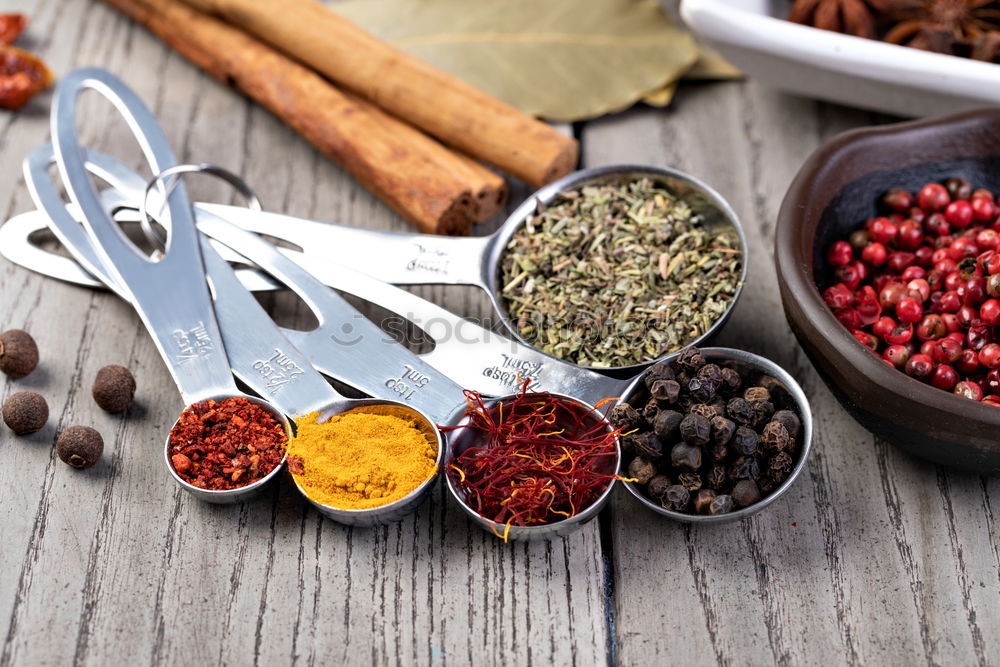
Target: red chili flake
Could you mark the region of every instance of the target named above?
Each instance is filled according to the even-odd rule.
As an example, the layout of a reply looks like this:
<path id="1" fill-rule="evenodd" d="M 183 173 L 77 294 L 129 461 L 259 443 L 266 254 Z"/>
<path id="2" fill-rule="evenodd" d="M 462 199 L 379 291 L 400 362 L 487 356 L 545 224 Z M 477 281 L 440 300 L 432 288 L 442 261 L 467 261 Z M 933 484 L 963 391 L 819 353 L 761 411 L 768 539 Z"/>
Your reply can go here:
<path id="1" fill-rule="evenodd" d="M 0 15 L 0 44 L 10 45 L 20 36 L 27 24 L 27 18 L 24 14 L 18 13 L 6 13 Z"/>
<path id="2" fill-rule="evenodd" d="M 174 469 L 183 480 L 200 488 L 212 490 L 228 490 L 246 486 L 264 477 L 276 468 L 283 460 L 288 438 L 283 426 L 269 411 L 245 398 L 235 397 L 219 402 L 208 400 L 189 406 L 182 414 L 170 434 L 169 447 L 170 460 Z"/>

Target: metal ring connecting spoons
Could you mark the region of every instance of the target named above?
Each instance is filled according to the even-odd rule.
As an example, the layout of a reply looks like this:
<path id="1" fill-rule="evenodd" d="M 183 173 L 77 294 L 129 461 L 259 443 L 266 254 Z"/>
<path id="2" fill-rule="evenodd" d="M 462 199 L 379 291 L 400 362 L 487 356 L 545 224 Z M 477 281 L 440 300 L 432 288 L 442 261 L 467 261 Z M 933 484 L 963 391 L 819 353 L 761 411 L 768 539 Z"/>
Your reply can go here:
<path id="1" fill-rule="evenodd" d="M 189 173 L 205 173 L 224 180 L 236 189 L 246 201 L 246 208 L 259 212 L 263 209 L 256 194 L 245 181 L 233 172 L 220 166 L 208 163 L 198 164 L 178 164 L 161 171 L 148 181 L 139 203 L 140 226 L 147 239 L 154 244 L 162 246 L 166 243 L 166 237 L 161 236 L 152 223 L 153 219 L 149 215 L 147 208 L 150 195 L 153 189 L 157 187 L 162 201 L 158 211 L 162 215 L 165 203 L 176 186 L 181 175 Z"/>

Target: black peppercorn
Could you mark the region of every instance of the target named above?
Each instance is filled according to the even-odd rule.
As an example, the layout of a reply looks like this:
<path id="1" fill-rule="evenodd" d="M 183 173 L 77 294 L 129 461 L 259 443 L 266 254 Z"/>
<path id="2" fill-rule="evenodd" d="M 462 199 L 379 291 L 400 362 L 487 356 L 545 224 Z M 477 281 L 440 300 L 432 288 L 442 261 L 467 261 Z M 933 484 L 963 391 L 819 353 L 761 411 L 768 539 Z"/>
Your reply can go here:
<path id="1" fill-rule="evenodd" d="M 642 410 L 642 415 L 646 422 L 652 424 L 661 408 L 655 398 L 650 398 Z"/>
<path id="2" fill-rule="evenodd" d="M 741 480 L 746 479 L 755 480 L 759 478 L 760 474 L 760 465 L 756 458 L 749 456 L 741 456 L 734 461 L 729 469 L 729 477 L 734 480 Z"/>
<path id="3" fill-rule="evenodd" d="M 721 394 L 732 395 L 739 391 L 742 385 L 742 379 L 739 373 L 733 369 L 729 368 L 721 368 L 721 384 L 718 390 Z"/>
<path id="4" fill-rule="evenodd" d="M 757 453 L 758 445 L 758 436 L 756 432 L 751 429 L 744 426 L 739 426 L 736 430 L 735 434 L 731 443 L 732 448 L 741 455 L 746 456 L 752 456 Z"/>
<path id="5" fill-rule="evenodd" d="M 701 466 L 702 460 L 702 450 L 698 447 L 693 447 L 684 442 L 674 445 L 671 451 L 671 464 L 676 468 L 680 470 L 693 472 L 698 470 Z"/>
<path id="6" fill-rule="evenodd" d="M 674 371 L 668 363 L 660 363 L 654 365 L 649 368 L 644 377 L 644 382 L 648 390 L 651 389 L 653 383 L 658 380 L 675 380 Z"/>
<path id="7" fill-rule="evenodd" d="M 774 407 L 772 403 L 768 401 L 752 401 L 750 404 L 753 410 L 754 415 L 753 422 L 754 427 L 757 428 L 767 423 L 771 418 L 774 412 Z"/>
<path id="8" fill-rule="evenodd" d="M 729 447 L 725 444 L 719 444 L 713 443 L 708 446 L 707 451 L 708 459 L 714 462 L 720 462 L 725 460 L 729 455 Z"/>
<path id="9" fill-rule="evenodd" d="M 687 508 L 690 501 L 690 495 L 689 491 L 679 484 L 668 487 L 661 501 L 661 505 L 668 510 L 679 511 L 683 511 Z"/>
<path id="10" fill-rule="evenodd" d="M 732 511 L 734 505 L 732 497 L 728 495 L 719 495 L 710 502 L 708 514 L 715 515 L 724 514 Z"/>
<path id="11" fill-rule="evenodd" d="M 727 401 L 720 397 L 718 397 L 709 404 L 712 408 L 717 416 L 725 416 L 726 410 Z"/>
<path id="12" fill-rule="evenodd" d="M 735 485 L 731 494 L 734 504 L 740 507 L 746 507 L 756 502 L 760 499 L 761 495 L 757 485 L 754 481 L 748 480 L 742 480 Z"/>
<path id="13" fill-rule="evenodd" d="M 652 477 L 656 474 L 656 468 L 653 463 L 639 456 L 633 459 L 630 463 L 628 469 L 629 478 L 635 479 L 637 483 L 641 485 L 649 482 Z"/>
<path id="14" fill-rule="evenodd" d="M 769 401 L 771 397 L 768 389 L 764 387 L 757 386 L 753 387 L 749 387 L 744 391 L 743 398 L 749 402 L 760 401 Z"/>
<path id="15" fill-rule="evenodd" d="M 698 376 L 690 380 L 687 385 L 688 392 L 692 399 L 704 403 L 712 400 L 715 395 L 715 387 L 712 383 L 702 379 Z"/>
<path id="16" fill-rule="evenodd" d="M 26 331 L 15 329 L 3 332 L 0 336 L 0 371 L 15 379 L 23 378 L 32 372 L 37 366 L 39 359 L 39 354 L 37 346 L 33 338 Z"/>
<path id="17" fill-rule="evenodd" d="M 609 421 L 617 428 L 624 432 L 628 432 L 640 427 L 642 422 L 642 417 L 636 409 L 627 403 L 621 403 L 613 408 L 609 416 Z"/>
<path id="18" fill-rule="evenodd" d="M 95 464 L 103 453 L 103 439 L 97 431 L 91 428 L 83 426 L 72 426 L 61 433 L 57 439 L 56 446 L 59 457 L 62 461 L 75 468 L 87 468 Z"/>
<path id="19" fill-rule="evenodd" d="M 762 387 L 766 388 L 770 392 L 771 398 L 771 402 L 781 405 L 787 404 L 789 397 L 789 393 L 782 383 L 774 377 L 765 375 L 759 378 L 757 384 Z"/>
<path id="20" fill-rule="evenodd" d="M 654 433 L 665 443 L 669 443 L 677 439 L 679 426 L 683 419 L 683 415 L 677 411 L 671 410 L 662 410 L 658 414 L 653 422 Z"/>
<path id="21" fill-rule="evenodd" d="M 698 491 L 693 500 L 692 505 L 693 510 L 698 514 L 707 514 L 711 503 L 716 497 L 716 491 L 709 489 L 703 489 Z"/>
<path id="22" fill-rule="evenodd" d="M 40 394 L 33 392 L 17 392 L 7 397 L 2 406 L 2 417 L 7 426 L 18 435 L 24 435 L 36 432 L 44 426 L 49 416 L 48 406 L 44 398 Z"/>
<path id="23" fill-rule="evenodd" d="M 99 369 L 92 388 L 92 394 L 95 401 L 103 410 L 112 413 L 117 413 L 126 411 L 133 400 L 136 388 L 136 383 L 134 377 L 128 369 L 119 365 L 109 365 Z"/>
<path id="24" fill-rule="evenodd" d="M 691 406 L 688 411 L 690 413 L 700 415 L 706 419 L 710 420 L 716 416 L 716 411 L 711 405 L 704 403 L 698 403 Z"/>
<path id="25" fill-rule="evenodd" d="M 798 416 L 793 412 L 789 410 L 778 410 L 772 417 L 773 420 L 781 423 L 785 428 L 790 438 L 794 440 L 798 435 L 801 426 L 801 422 Z"/>
<path id="26" fill-rule="evenodd" d="M 677 358 L 675 364 L 682 369 L 690 373 L 695 373 L 706 363 L 700 350 L 693 347 L 689 347 L 681 352 Z"/>
<path id="27" fill-rule="evenodd" d="M 696 375 L 696 377 L 712 384 L 717 390 L 721 386 L 723 381 L 722 368 L 716 364 L 712 363 L 707 363 L 699 369 Z"/>
<path id="28" fill-rule="evenodd" d="M 653 399 L 668 404 L 672 404 L 677 401 L 680 391 L 680 384 L 674 380 L 656 380 L 650 387 L 650 393 Z"/>
<path id="29" fill-rule="evenodd" d="M 678 483 L 683 486 L 689 491 L 692 492 L 696 491 L 702 487 L 702 478 L 697 472 L 688 472 L 686 473 L 681 473 L 678 477 Z"/>
<path id="30" fill-rule="evenodd" d="M 709 470 L 706 476 L 705 481 L 706 486 L 717 491 L 723 490 L 728 485 L 728 478 L 724 466 L 720 465 L 713 465 Z"/>
<path id="31" fill-rule="evenodd" d="M 648 481 L 647 488 L 647 492 L 649 496 L 658 501 L 662 502 L 672 484 L 671 480 L 667 475 L 661 474 L 657 474 Z"/>
<path id="32" fill-rule="evenodd" d="M 770 453 L 775 453 L 784 451 L 790 448 L 791 440 L 786 429 L 781 422 L 775 421 L 771 421 L 764 426 L 761 436 L 761 442 L 764 450 Z"/>
<path id="33" fill-rule="evenodd" d="M 661 442 L 654 433 L 648 431 L 643 433 L 637 434 L 633 440 L 633 447 L 637 454 L 649 460 L 654 461 L 663 455 L 663 450 Z"/>
<path id="34" fill-rule="evenodd" d="M 736 426 L 734 422 L 722 416 L 716 416 L 711 421 L 712 441 L 718 445 L 724 445 L 729 443 L 733 436 L 736 430 Z"/>
<path id="35" fill-rule="evenodd" d="M 752 425 L 754 418 L 754 410 L 750 403 L 742 398 L 738 397 L 730 400 L 727 404 L 727 416 L 739 424 L 747 426 Z"/>
<path id="36" fill-rule="evenodd" d="M 780 482 L 772 477 L 769 473 L 761 477 L 758 481 L 758 486 L 762 494 L 765 495 L 770 494 L 773 490 L 779 486 Z"/>
<path id="37" fill-rule="evenodd" d="M 699 447 L 709 442 L 711 435 L 711 425 L 708 419 L 701 415 L 692 413 L 687 415 L 682 421 L 679 428 L 681 438 L 689 444 L 693 446 Z"/>
<path id="38" fill-rule="evenodd" d="M 768 474 L 778 481 L 784 481 L 788 476 L 794 466 L 794 462 L 791 456 L 788 452 L 779 452 L 769 459 L 767 465 L 767 470 Z"/>

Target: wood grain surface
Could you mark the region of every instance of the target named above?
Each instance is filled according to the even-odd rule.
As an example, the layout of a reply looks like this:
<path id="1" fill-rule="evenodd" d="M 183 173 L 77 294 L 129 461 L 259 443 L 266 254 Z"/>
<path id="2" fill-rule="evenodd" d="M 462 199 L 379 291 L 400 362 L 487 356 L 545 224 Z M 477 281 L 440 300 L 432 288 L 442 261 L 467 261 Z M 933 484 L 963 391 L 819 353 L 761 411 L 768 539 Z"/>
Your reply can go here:
<path id="1" fill-rule="evenodd" d="M 784 498 L 750 520 L 717 527 L 686 527 L 652 514 L 621 490 L 599 519 L 565 540 L 507 546 L 473 526 L 438 488 L 430 503 L 399 525 L 375 529 L 349 529 L 318 516 L 285 483 L 252 503 L 227 508 L 198 503 L 176 487 L 162 466 L 163 437 L 182 405 L 151 342 L 130 308 L 112 296 L 44 279 L 0 259 L 0 328 L 27 328 L 43 351 L 41 368 L 24 380 L 0 379 L 0 394 L 33 389 L 48 399 L 52 417 L 44 431 L 19 439 L 0 427 L 0 665 L 216 664 L 512 664 L 999 664 L 1000 654 L 1000 480 L 946 471 L 907 457 L 863 430 L 840 408 L 800 351 L 781 314 L 772 260 L 773 223 L 785 189 L 802 161 L 820 142 L 841 130 L 888 119 L 786 95 L 750 82 L 683 86 L 672 110 L 640 109 L 576 127 L 586 166 L 628 161 L 675 166 L 708 181 L 730 200 L 745 225 L 751 249 L 750 283 L 720 342 L 767 355 L 798 377 L 812 401 L 817 434 L 807 472 Z M 58 75 L 85 64 L 107 67 L 133 86 L 158 115 L 181 160 L 215 162 L 246 175 L 268 209 L 375 228 L 405 230 L 405 223 L 268 113 L 206 77 L 132 23 L 95 0 L 23 0 L 2 5 L 33 15 L 26 45 L 42 54 Z M 48 135 L 48 92 L 19 113 L 0 113 L 0 200 L 5 217 L 30 209 L 19 161 Z M 108 416 L 94 405 L 89 390 L 97 369 L 112 362 L 129 366 L 139 380 L 138 403 L 124 416 Z M 107 440 L 103 461 L 85 472 L 62 465 L 51 446 L 57 432 L 73 424 L 93 425 Z M 134 147 L 100 104 L 86 113 L 83 136 L 90 145 L 138 164 Z M 471 317 L 489 318 L 488 301 L 470 288 L 421 287 L 415 290 Z M 309 317 L 292 297 L 281 295 L 264 300 L 281 322 L 306 324 Z M 228 201 L 232 193 L 209 181 L 191 180 L 196 196 Z M 513 187 L 513 204 L 529 193 L 523 185 Z"/>

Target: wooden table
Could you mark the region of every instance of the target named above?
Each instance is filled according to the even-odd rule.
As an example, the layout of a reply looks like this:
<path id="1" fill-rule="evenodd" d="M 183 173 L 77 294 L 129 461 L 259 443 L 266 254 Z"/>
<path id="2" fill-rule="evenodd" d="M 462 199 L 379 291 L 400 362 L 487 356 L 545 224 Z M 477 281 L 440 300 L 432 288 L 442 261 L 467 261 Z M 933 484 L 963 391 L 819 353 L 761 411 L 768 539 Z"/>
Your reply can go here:
<path id="1" fill-rule="evenodd" d="M 601 517 L 570 537 L 550 542 L 505 545 L 472 525 L 439 488 L 421 511 L 396 526 L 353 530 L 319 517 L 284 483 L 256 502 L 227 508 L 198 503 L 175 486 L 162 465 L 162 436 L 182 406 L 162 362 L 131 309 L 111 295 L 57 283 L 0 260 L 0 328 L 24 327 L 34 334 L 42 351 L 42 367 L 23 381 L 0 380 L 2 394 L 33 389 L 47 396 L 51 423 L 34 436 L 19 438 L 0 427 L 0 618 L 1 664 L 349 664 L 415 663 L 834 664 L 996 664 L 1000 657 L 1000 481 L 947 471 L 908 457 L 863 430 L 839 407 L 798 347 L 781 314 L 772 259 L 773 224 L 784 192 L 801 162 L 819 143 L 841 130 L 886 119 L 783 94 L 750 82 L 684 86 L 671 110 L 638 109 L 578 127 L 585 166 L 627 161 L 678 167 L 710 182 L 732 203 L 744 222 L 751 247 L 749 286 L 720 342 L 772 357 L 798 378 L 812 399 L 817 434 L 808 470 L 786 497 L 750 520 L 714 528 L 674 524 L 640 507 L 621 489 Z M 200 73 L 145 32 L 97 1 L 20 0 L 33 17 L 30 43 L 60 74 L 82 65 L 101 65 L 122 76 L 152 106 L 182 160 L 216 162 L 246 175 L 269 209 L 375 228 L 405 230 L 406 224 L 269 114 Z M 7 217 L 32 207 L 19 171 L 21 158 L 48 136 L 48 93 L 19 113 L 0 113 L 0 199 Z M 138 403 L 124 418 L 101 413 L 88 394 L 97 369 L 110 362 L 127 365 L 139 379 Z M 107 443 L 103 462 L 84 472 L 60 463 L 51 445 L 57 432 L 78 423 L 101 430 Z M 92 146 L 138 160 L 109 115 L 95 105 L 83 135 Z M 488 318 L 488 304 L 473 288 L 417 289 L 468 316 Z M 305 324 L 305 308 L 284 296 L 269 302 L 280 322 Z M 211 182 L 195 182 L 198 197 L 228 199 L 232 194 Z M 528 194 L 524 187 L 514 187 L 513 202 Z"/>

